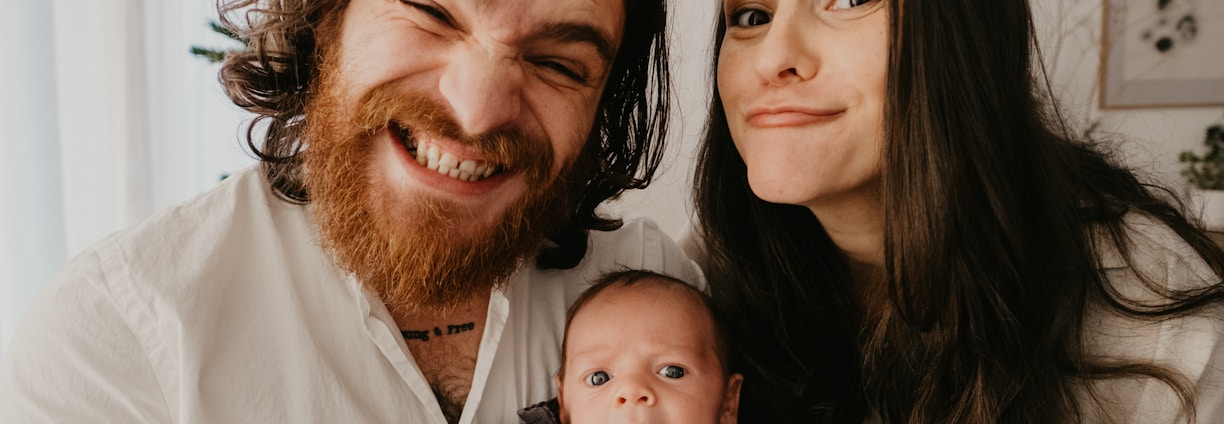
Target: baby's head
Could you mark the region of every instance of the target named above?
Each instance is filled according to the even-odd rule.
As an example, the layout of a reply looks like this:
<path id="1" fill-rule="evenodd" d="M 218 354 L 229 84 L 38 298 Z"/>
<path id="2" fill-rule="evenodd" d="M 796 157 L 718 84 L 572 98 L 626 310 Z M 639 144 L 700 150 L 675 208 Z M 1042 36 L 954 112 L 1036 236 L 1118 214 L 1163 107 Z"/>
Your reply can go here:
<path id="1" fill-rule="evenodd" d="M 725 334 L 704 294 L 688 284 L 670 277 L 644 271 L 624 271 L 607 275 L 578 298 L 569 310 L 562 354 L 562 366 L 558 376 L 558 397 L 563 422 L 581 424 L 636 421 L 677 423 L 728 424 L 736 422 L 741 375 L 730 372 L 728 361 L 729 354 Z"/>

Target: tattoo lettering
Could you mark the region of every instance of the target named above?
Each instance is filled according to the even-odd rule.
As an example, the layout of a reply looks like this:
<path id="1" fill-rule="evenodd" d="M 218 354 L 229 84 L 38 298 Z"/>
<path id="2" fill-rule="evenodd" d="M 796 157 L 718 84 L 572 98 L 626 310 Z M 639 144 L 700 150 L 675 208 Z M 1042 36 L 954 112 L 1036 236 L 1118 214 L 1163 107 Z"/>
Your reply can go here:
<path id="1" fill-rule="evenodd" d="M 469 331 L 474 330 L 475 326 L 474 322 L 454 325 L 446 325 L 447 329 L 445 333 L 437 326 L 432 329 L 433 336 L 439 336 L 463 333 Z M 401 330 L 401 334 L 405 340 L 420 340 L 426 342 L 430 340 L 430 330 Z"/>
<path id="2" fill-rule="evenodd" d="M 457 334 L 463 332 L 469 331 L 474 329 L 474 322 L 469 322 L 469 323 L 457 325 L 448 325 L 447 334 Z"/>
<path id="3" fill-rule="evenodd" d="M 408 340 L 419 339 L 423 341 L 428 341 L 430 337 L 428 331 L 422 331 L 402 330 L 401 332 L 404 339 Z"/>

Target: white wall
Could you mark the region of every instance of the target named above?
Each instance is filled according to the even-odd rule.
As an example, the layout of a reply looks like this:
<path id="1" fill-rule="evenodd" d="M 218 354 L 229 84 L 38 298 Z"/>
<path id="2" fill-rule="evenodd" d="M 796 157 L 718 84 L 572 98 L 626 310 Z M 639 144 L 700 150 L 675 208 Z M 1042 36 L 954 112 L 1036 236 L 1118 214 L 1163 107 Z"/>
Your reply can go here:
<path id="1" fill-rule="evenodd" d="M 1032 0 L 1038 34 L 1054 89 L 1072 123 L 1081 126 L 1088 122 L 1100 121 L 1100 129 L 1130 140 L 1122 145 L 1121 152 L 1127 164 L 1137 167 L 1176 189 L 1184 189 L 1176 159 L 1178 152 L 1199 146 L 1206 127 L 1213 123 L 1224 123 L 1224 107 L 1163 109 L 1101 110 L 1097 107 L 1097 81 L 1102 23 L 1102 6 L 1105 0 L 1074 1 L 1060 0 Z M 690 185 L 694 154 L 700 137 L 709 93 L 708 69 L 711 55 L 714 15 L 721 2 L 714 0 L 673 0 L 672 66 L 678 102 L 668 155 L 656 182 L 644 191 L 627 193 L 614 210 L 627 216 L 644 215 L 652 217 L 674 238 L 683 231 L 691 216 Z"/>
<path id="2" fill-rule="evenodd" d="M 1176 189 L 1186 189 L 1177 160 L 1178 152 L 1201 146 L 1206 127 L 1214 123 L 1224 123 L 1224 107 L 1119 109 L 1101 110 L 1098 106 L 1098 75 L 1101 54 L 1102 10 L 1103 0 L 1076 2 L 1060 0 L 1034 0 L 1034 12 L 1041 44 L 1046 57 L 1047 66 L 1054 88 L 1073 123 L 1101 122 L 1101 129 L 1129 139 L 1122 150 L 1128 164 L 1151 173 L 1152 177 Z M 1224 57 L 1224 44 L 1213 50 Z"/>
<path id="3" fill-rule="evenodd" d="M 716 12 L 720 10 L 722 2 L 718 0 L 670 0 L 670 60 L 674 94 L 670 127 L 669 144 L 655 181 L 645 190 L 628 192 L 608 209 L 610 213 L 626 217 L 647 216 L 654 220 L 675 239 L 685 230 L 693 214 L 691 206 L 691 181 L 696 151 L 704 125 L 711 88 L 710 66 Z"/>

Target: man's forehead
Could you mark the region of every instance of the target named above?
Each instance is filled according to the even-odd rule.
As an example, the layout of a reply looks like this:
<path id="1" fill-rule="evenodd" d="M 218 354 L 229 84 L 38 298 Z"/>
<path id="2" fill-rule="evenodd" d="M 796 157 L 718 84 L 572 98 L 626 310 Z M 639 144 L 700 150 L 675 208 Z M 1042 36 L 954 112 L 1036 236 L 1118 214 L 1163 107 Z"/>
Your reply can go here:
<path id="1" fill-rule="evenodd" d="M 572 41 L 590 41 L 588 40 L 573 40 L 575 34 L 582 34 L 581 28 L 588 28 L 605 40 L 613 50 L 618 46 L 623 34 L 624 10 L 624 0 L 454 0 L 454 5 L 463 8 L 462 3 L 468 3 L 472 10 L 474 20 L 486 20 L 484 24 L 494 27 L 496 31 L 507 37 L 542 36 L 560 37 Z M 478 21 L 472 25 L 481 25 Z"/>
<path id="2" fill-rule="evenodd" d="M 563 13 L 568 12 L 578 12 L 578 14 L 589 14 L 610 11 L 615 12 L 624 10 L 625 0 L 451 0 L 455 3 L 469 3 L 479 12 L 491 12 L 496 10 L 519 11 L 528 11 L 532 14 L 540 14 L 552 10 Z"/>

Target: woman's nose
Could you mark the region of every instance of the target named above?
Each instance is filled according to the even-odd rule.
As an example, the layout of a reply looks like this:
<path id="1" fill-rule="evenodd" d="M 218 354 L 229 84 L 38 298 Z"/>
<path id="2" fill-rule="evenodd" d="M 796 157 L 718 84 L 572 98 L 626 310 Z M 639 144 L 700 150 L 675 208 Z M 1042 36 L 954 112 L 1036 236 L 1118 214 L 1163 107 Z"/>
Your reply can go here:
<path id="1" fill-rule="evenodd" d="M 768 31 L 758 45 L 755 63 L 756 71 L 764 83 L 773 86 L 781 86 L 814 78 L 820 65 L 810 32 L 815 23 L 811 22 L 802 22 L 793 16 L 794 12 L 778 13 L 769 24 Z"/>

